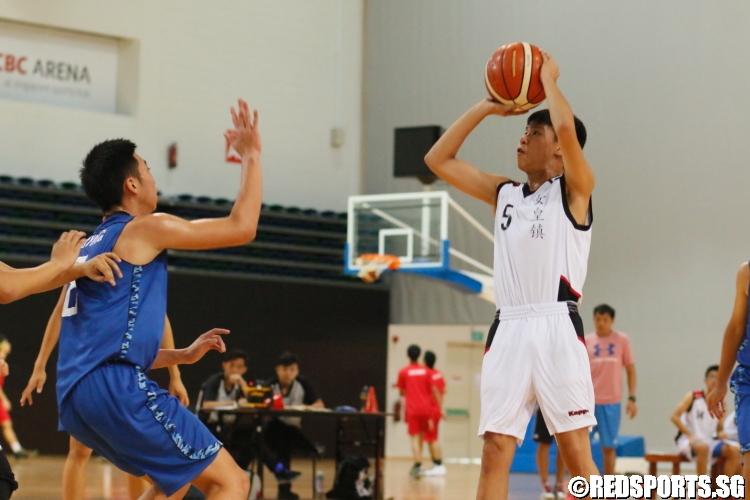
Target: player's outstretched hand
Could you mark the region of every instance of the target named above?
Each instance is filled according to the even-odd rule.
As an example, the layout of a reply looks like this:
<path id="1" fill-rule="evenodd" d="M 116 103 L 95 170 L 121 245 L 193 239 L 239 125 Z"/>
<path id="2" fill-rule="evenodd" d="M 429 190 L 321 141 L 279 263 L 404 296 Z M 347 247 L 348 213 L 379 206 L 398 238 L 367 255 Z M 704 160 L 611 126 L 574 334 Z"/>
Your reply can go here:
<path id="1" fill-rule="evenodd" d="M 559 67 L 557 63 L 548 52 L 541 50 L 543 61 L 540 72 L 540 80 L 544 86 L 547 82 L 555 83 L 560 75 Z"/>
<path id="2" fill-rule="evenodd" d="M 226 351 L 226 347 L 221 336 L 231 333 L 225 329 L 214 328 L 198 337 L 191 346 L 186 349 L 183 363 L 188 364 L 194 363 L 201 359 L 209 350 L 216 350 L 222 353 Z"/>
<path id="3" fill-rule="evenodd" d="M 521 115 L 527 113 L 528 110 L 521 109 L 515 105 L 505 105 L 489 98 L 485 98 L 481 103 L 487 115 L 498 115 L 503 117 Z"/>
<path id="4" fill-rule="evenodd" d="M 115 274 L 119 278 L 123 277 L 122 273 L 117 263 L 122 261 L 115 253 L 108 253 L 100 254 L 95 257 L 80 264 L 86 277 L 97 282 L 106 282 L 115 287 Z"/>
<path id="5" fill-rule="evenodd" d="M 32 393 L 35 392 L 40 395 L 41 393 L 47 377 L 45 369 L 39 370 L 35 369 L 32 374 L 27 385 L 22 394 L 20 405 L 24 406 L 27 401 L 31 406 L 33 403 Z"/>
<path id="6" fill-rule="evenodd" d="M 74 265 L 79 255 L 79 252 L 85 242 L 85 233 L 79 231 L 71 230 L 62 234 L 57 242 L 53 245 L 50 260 L 64 265 L 65 269 L 68 269 Z"/>
<path id="7" fill-rule="evenodd" d="M 254 109 L 251 113 L 247 104 L 244 100 L 240 99 L 238 102 L 238 109 L 230 108 L 234 129 L 224 133 L 225 137 L 233 148 L 244 158 L 254 156 L 259 156 L 262 148 L 258 125 L 258 111 Z"/>
<path id="8" fill-rule="evenodd" d="M 710 415 L 718 419 L 723 419 L 726 412 L 724 402 L 727 392 L 727 388 L 726 384 L 717 384 L 706 396 L 706 401 Z"/>

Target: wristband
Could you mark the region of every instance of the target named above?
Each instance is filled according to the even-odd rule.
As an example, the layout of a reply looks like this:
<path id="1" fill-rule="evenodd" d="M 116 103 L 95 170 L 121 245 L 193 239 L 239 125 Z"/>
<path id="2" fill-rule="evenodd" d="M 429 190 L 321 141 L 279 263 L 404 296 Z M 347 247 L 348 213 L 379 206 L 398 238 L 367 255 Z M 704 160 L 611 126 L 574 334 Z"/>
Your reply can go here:
<path id="1" fill-rule="evenodd" d="M 636 400 L 636 397 L 634 396 L 629 396 L 628 400 L 634 402 L 635 404 Z"/>

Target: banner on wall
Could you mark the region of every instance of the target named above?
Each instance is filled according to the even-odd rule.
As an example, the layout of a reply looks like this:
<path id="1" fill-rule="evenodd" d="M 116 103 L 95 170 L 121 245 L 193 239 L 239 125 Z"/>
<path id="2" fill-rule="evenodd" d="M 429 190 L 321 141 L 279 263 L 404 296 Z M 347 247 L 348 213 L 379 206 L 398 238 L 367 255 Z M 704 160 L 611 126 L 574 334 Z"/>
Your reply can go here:
<path id="1" fill-rule="evenodd" d="M 112 113 L 116 111 L 118 41 L 111 38 L 88 35 L 0 21 L 0 98 L 47 104 Z"/>

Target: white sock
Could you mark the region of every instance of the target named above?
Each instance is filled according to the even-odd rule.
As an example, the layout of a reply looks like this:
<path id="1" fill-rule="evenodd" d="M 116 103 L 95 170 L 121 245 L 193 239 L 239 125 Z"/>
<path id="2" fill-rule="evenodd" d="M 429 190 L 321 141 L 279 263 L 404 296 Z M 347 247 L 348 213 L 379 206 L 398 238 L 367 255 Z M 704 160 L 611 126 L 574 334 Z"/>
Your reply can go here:
<path id="1" fill-rule="evenodd" d="M 11 444 L 11 448 L 14 453 L 20 453 L 22 450 L 22 448 L 19 442 L 15 441 L 17 442 L 15 442 Z"/>

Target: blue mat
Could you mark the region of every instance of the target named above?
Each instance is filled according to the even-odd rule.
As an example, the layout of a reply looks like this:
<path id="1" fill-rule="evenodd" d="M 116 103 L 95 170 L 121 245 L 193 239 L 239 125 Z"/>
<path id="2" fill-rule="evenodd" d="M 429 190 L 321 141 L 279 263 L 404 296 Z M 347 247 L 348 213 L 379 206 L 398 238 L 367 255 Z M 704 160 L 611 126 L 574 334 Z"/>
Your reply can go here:
<path id="1" fill-rule="evenodd" d="M 536 458 L 537 443 L 533 441 L 533 433 L 536 416 L 534 415 L 527 429 L 523 444 L 516 452 L 511 468 L 511 472 L 516 472 L 537 473 Z M 645 442 L 642 436 L 621 436 L 619 438 L 619 443 L 616 450 L 618 457 L 643 457 L 645 454 Z M 592 454 L 595 462 L 600 471 L 603 469 L 603 453 L 600 445 L 597 439 L 592 439 Z M 557 448 L 554 442 L 551 447 L 550 456 L 550 472 L 555 473 L 555 462 L 557 454 Z"/>

